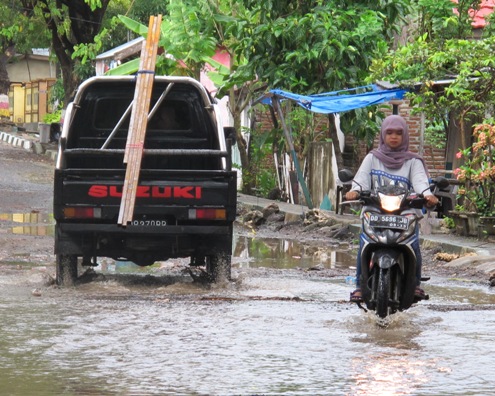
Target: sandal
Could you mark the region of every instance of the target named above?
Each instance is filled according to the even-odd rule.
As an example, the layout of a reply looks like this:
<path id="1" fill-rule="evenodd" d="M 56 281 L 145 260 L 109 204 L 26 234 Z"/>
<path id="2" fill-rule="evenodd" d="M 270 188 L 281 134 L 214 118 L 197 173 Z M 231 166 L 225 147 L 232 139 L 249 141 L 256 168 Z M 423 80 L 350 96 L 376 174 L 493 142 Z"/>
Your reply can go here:
<path id="1" fill-rule="evenodd" d="M 415 290 L 415 294 L 414 295 L 416 299 L 420 300 L 427 299 L 427 295 L 425 294 L 424 290 L 417 286 Z"/>
<path id="2" fill-rule="evenodd" d="M 363 296 L 362 298 L 361 288 L 360 290 L 359 288 L 350 293 L 350 301 L 356 303 L 364 302 L 363 301 Z"/>

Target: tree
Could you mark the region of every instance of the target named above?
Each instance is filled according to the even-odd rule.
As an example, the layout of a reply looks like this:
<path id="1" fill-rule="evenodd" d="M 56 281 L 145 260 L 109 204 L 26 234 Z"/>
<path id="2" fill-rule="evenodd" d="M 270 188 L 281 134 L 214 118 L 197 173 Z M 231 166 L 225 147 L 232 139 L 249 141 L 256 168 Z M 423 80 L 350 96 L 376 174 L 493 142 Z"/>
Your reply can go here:
<path id="1" fill-rule="evenodd" d="M 10 84 L 4 67 L 8 59 L 20 50 L 27 51 L 39 43 L 48 33 L 49 41 L 44 40 L 44 44 L 50 42 L 61 68 L 65 95 L 65 104 L 69 101 L 80 81 L 80 77 L 75 71 L 80 62 L 75 55 L 78 45 L 82 43 L 88 44 L 93 43 L 95 38 L 100 31 L 104 15 L 110 0 L 1 0 L 0 4 L 4 28 L 0 29 L 0 39 L 2 46 L 2 55 L 0 55 L 0 90 L 7 91 Z M 44 28 L 40 28 L 40 21 L 44 23 Z"/>
<path id="2" fill-rule="evenodd" d="M 110 0 L 37 0 L 35 11 L 41 13 L 50 32 L 51 36 L 52 48 L 57 58 L 61 68 L 64 90 L 65 94 L 64 103 L 68 103 L 74 94 L 76 89 L 80 82 L 80 79 L 74 71 L 79 61 L 74 55 L 77 44 L 87 44 L 92 43 L 97 35 L 100 31 L 107 6 Z"/>
<path id="3" fill-rule="evenodd" d="M 422 0 L 419 21 L 429 20 L 429 22 L 419 24 L 421 35 L 414 41 L 379 59 L 375 59 L 372 68 L 372 79 L 387 79 L 411 90 L 408 96 L 418 111 L 424 112 L 429 123 L 443 125 L 445 134 L 448 132 L 450 115 L 455 115 L 458 119 L 461 138 L 461 147 L 466 148 L 470 143 L 469 126 L 474 122 L 483 120 L 484 115 L 492 112 L 492 104 L 495 98 L 495 38 L 492 34 L 474 40 L 469 10 L 476 10 L 480 5 L 479 1 L 458 0 L 457 14 L 452 12 L 451 0 Z M 441 80 L 451 80 L 444 89 L 440 89 L 434 82 Z"/>
<path id="4" fill-rule="evenodd" d="M 36 18 L 33 13 L 32 6 L 30 1 L 20 1 L 0 0 L 0 67 L 0 94 L 8 94 L 10 86 L 10 82 L 6 67 L 8 62 L 17 54 L 29 53 L 32 48 L 46 46 L 49 44 L 48 36 L 44 34 L 44 23 L 40 18 Z"/>
<path id="5" fill-rule="evenodd" d="M 233 74 L 234 78 L 239 75 L 265 82 L 270 87 L 311 94 L 352 88 L 362 85 L 368 74 L 373 57 L 385 54 L 391 44 L 394 33 L 400 30 L 402 18 L 408 11 L 408 1 L 356 1 L 352 2 L 336 0 L 297 2 L 272 0 L 261 2 L 251 1 L 248 16 L 236 22 L 240 30 L 230 48 L 246 60 Z M 330 115 L 330 129 L 328 135 L 334 142 L 338 141 L 333 115 Z M 342 166 L 342 156 L 338 145 L 334 145 L 337 157 L 337 163 Z M 364 112 L 356 112 L 347 115 L 348 119 L 362 114 L 367 117 Z M 368 119 L 353 124 L 368 125 Z"/>
<path id="6" fill-rule="evenodd" d="M 178 63 L 169 58 L 162 57 L 161 70 L 188 72 L 196 77 L 206 62 L 214 63 L 209 58 L 216 47 L 230 53 L 230 68 L 219 67 L 217 82 L 220 88 L 218 97 L 227 94 L 237 133 L 243 176 L 250 176 L 249 148 L 241 133 L 241 113 L 251 103 L 254 93 L 267 86 L 296 91 L 315 93 L 360 85 L 366 76 L 374 53 L 385 54 L 388 48 L 388 41 L 399 26 L 400 17 L 407 11 L 408 0 L 355 1 L 350 5 L 342 0 L 323 1 L 253 0 L 236 1 L 230 0 L 175 0 L 168 3 L 169 16 L 163 20 L 161 44 L 172 58 L 182 60 L 186 67 L 177 67 Z M 139 34 L 145 34 L 145 27 L 123 18 L 128 27 Z M 243 178 L 243 191 L 248 193 L 252 185 L 251 181 Z"/>

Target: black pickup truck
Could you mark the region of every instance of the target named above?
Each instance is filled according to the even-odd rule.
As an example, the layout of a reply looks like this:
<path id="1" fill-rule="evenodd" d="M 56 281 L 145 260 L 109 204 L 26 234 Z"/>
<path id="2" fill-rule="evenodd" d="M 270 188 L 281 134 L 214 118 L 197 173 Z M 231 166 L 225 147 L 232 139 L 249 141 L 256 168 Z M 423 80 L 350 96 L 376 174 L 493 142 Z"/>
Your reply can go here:
<path id="1" fill-rule="evenodd" d="M 231 166 L 232 128 L 223 128 L 216 106 L 203 86 L 192 78 L 156 76 L 154 80 L 146 133 L 132 220 L 126 224 L 118 224 L 127 164 L 123 162 L 136 83 L 134 76 L 110 77 L 91 77 L 80 85 L 72 103 L 68 105 L 60 141 L 54 181 L 54 217 L 56 221 L 55 244 L 57 283 L 61 285 L 72 285 L 78 278 L 78 267 L 97 266 L 97 257 L 107 257 L 117 260 L 128 260 L 144 267 L 170 258 L 189 257 L 191 266 L 204 266 L 213 282 L 230 278 L 233 225 L 236 214 L 237 177 Z"/>

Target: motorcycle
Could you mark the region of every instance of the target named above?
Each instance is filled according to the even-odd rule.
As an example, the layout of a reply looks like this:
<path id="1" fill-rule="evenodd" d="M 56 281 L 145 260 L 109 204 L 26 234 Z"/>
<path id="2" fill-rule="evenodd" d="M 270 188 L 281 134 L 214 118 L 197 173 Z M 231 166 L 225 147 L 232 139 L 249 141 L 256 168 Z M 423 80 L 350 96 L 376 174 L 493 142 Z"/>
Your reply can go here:
<path id="1" fill-rule="evenodd" d="M 382 319 L 399 311 L 407 310 L 415 303 L 423 299 L 429 299 L 428 295 L 419 298 L 414 295 L 417 284 L 416 275 L 417 260 L 412 245 L 417 239 L 417 229 L 419 220 L 423 217 L 419 212 L 425 206 L 424 191 L 420 194 L 411 193 L 408 187 L 396 182 L 374 186 L 374 191 L 364 191 L 361 187 L 358 200 L 342 202 L 342 204 L 358 203 L 362 205 L 362 221 L 361 260 L 361 277 L 355 281 L 360 286 L 363 300 L 368 310 L 375 311 L 376 315 Z M 449 186 L 448 180 L 442 177 L 437 177 L 429 188 L 434 193 Z M 339 179 L 344 183 L 353 181 L 353 174 L 348 170 L 340 170 Z M 366 310 L 359 302 L 359 307 Z M 425 281 L 430 278 L 421 278 Z"/>

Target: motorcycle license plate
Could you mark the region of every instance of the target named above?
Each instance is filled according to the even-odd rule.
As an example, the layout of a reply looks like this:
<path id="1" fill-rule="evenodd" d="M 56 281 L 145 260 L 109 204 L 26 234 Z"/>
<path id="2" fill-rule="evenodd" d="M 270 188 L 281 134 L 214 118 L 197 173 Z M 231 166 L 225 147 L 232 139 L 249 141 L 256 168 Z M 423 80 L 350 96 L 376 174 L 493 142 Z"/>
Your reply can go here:
<path id="1" fill-rule="evenodd" d="M 369 222 L 370 226 L 381 228 L 385 228 L 405 230 L 409 227 L 409 219 L 405 216 L 393 215 L 371 214 Z"/>

